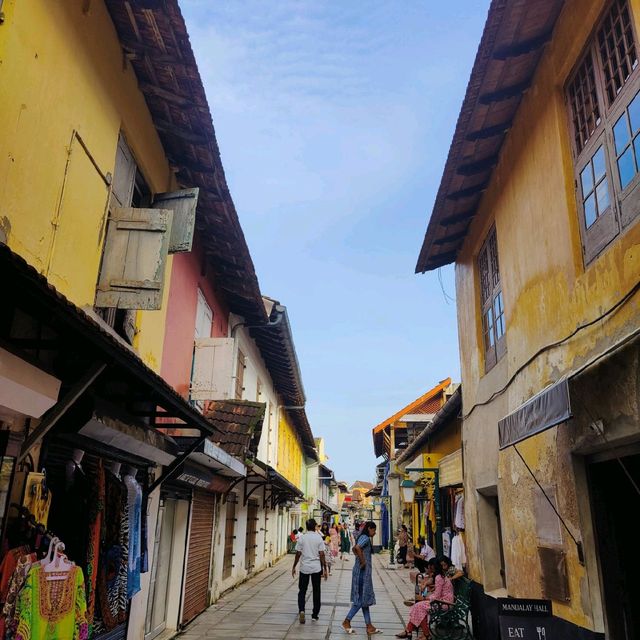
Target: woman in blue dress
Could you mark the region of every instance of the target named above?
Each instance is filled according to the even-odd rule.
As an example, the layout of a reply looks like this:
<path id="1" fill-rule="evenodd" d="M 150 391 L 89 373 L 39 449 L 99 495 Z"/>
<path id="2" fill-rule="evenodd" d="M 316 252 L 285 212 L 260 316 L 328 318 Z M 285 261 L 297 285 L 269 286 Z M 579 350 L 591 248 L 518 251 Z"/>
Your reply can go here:
<path id="1" fill-rule="evenodd" d="M 351 620 L 362 607 L 368 636 L 383 632 L 371 623 L 369 607 L 376 604 L 372 578 L 372 539 L 376 531 L 376 524 L 370 520 L 364 526 L 359 534 L 353 550 L 359 561 L 354 563 L 352 574 L 352 582 L 351 595 L 352 607 L 341 625 L 347 634 L 353 634 L 354 631 L 351 626 Z"/>

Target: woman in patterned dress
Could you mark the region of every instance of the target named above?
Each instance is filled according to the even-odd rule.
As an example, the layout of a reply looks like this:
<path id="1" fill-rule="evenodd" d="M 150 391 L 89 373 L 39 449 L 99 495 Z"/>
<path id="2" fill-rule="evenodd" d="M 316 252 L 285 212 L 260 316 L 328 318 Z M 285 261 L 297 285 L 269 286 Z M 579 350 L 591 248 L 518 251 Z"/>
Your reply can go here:
<path id="1" fill-rule="evenodd" d="M 417 602 L 411 607 L 409 617 L 409 622 L 404 630 L 396 635 L 397 638 L 411 638 L 413 631 L 421 628 L 424 634 L 428 639 L 430 633 L 429 628 L 429 614 L 432 600 L 436 600 L 447 603 L 454 604 L 455 598 L 453 584 L 450 577 L 447 574 L 447 570 L 451 565 L 450 560 L 443 556 L 436 565 L 436 572 L 433 591 L 427 595 L 425 599 Z"/>
<path id="2" fill-rule="evenodd" d="M 376 531 L 376 524 L 371 521 L 365 523 L 353 549 L 359 561 L 354 563 L 352 574 L 352 582 L 351 595 L 352 607 L 341 625 L 347 634 L 353 634 L 355 630 L 351 629 L 351 621 L 361 607 L 362 608 L 368 636 L 383 632 L 371 623 L 369 607 L 376 603 L 375 594 L 373 589 L 372 572 L 372 539 Z"/>

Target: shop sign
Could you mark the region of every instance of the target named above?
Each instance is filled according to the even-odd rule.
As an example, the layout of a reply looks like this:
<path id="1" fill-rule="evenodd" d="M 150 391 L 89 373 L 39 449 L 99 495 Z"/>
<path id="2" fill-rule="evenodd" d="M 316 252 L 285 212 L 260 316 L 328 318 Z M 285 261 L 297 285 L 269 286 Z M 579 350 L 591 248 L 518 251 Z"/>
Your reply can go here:
<path id="1" fill-rule="evenodd" d="M 175 479 L 195 487 L 206 489 L 209 488 L 214 476 L 205 470 L 197 467 L 185 464 L 180 474 Z"/>
<path id="2" fill-rule="evenodd" d="M 499 612 L 499 624 L 501 636 L 501 640 L 554 640 L 551 634 L 552 616 L 552 604 L 550 600 L 519 599 L 513 598 L 498 598 Z"/>

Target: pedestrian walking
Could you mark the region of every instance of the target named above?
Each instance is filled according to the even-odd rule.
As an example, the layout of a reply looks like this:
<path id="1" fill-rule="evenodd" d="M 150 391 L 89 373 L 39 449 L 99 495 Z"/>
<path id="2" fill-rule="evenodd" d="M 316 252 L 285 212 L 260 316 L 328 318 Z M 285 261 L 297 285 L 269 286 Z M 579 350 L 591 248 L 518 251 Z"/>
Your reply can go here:
<path id="1" fill-rule="evenodd" d="M 376 524 L 369 520 L 364 526 L 353 549 L 358 559 L 353 565 L 352 576 L 351 598 L 352 606 L 341 626 L 349 635 L 355 632 L 351 626 L 351 621 L 358 611 L 362 609 L 368 635 L 378 634 L 383 632 L 372 624 L 370 614 L 370 606 L 376 604 L 372 578 L 372 540 L 376 531 Z"/>
<path id="2" fill-rule="evenodd" d="M 340 545 L 340 556 L 341 560 L 349 560 L 348 555 L 345 558 L 344 554 L 350 554 L 351 546 L 350 535 L 346 524 L 342 524 L 344 525 L 339 525 Z"/>
<path id="3" fill-rule="evenodd" d="M 313 599 L 312 619 L 317 621 L 321 605 L 321 577 L 328 578 L 325 551 L 325 544 L 321 535 L 316 532 L 316 522 L 313 518 L 306 521 L 306 531 L 300 537 L 296 545 L 296 553 L 292 570 L 292 577 L 295 578 L 297 565 L 300 561 L 298 601 L 299 620 L 301 624 L 305 624 L 305 602 L 309 581 L 312 583 Z"/>
<path id="4" fill-rule="evenodd" d="M 407 560 L 408 541 L 409 539 L 407 526 L 403 524 L 398 535 L 398 543 L 399 547 L 398 562 L 400 564 L 405 565 Z"/>
<path id="5" fill-rule="evenodd" d="M 330 546 L 332 558 L 337 558 L 339 552 L 340 540 L 339 534 L 335 524 L 332 524 L 329 529 L 329 533 L 331 544 Z"/>

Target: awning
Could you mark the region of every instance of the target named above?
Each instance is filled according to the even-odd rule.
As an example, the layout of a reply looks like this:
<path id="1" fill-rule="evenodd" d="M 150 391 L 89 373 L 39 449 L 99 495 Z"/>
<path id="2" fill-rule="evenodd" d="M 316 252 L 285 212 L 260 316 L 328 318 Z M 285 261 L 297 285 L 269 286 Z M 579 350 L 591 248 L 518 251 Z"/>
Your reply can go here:
<path id="1" fill-rule="evenodd" d="M 517 409 L 498 422 L 499 436 L 499 449 L 503 449 L 526 439 L 545 430 L 564 422 L 572 416 L 570 404 L 568 381 L 565 377 L 549 386 L 531 398 Z"/>
<path id="2" fill-rule="evenodd" d="M 188 455 L 189 459 L 197 463 L 214 471 L 218 474 L 234 479 L 247 476 L 247 467 L 240 461 L 212 442 L 208 439 L 202 440 L 197 437 L 173 436 L 182 452 L 191 451 Z"/>
<path id="3" fill-rule="evenodd" d="M 322 510 L 322 511 L 327 512 L 331 514 L 337 514 L 338 512 L 334 510 L 328 505 L 319 499 L 318 502 Z"/>

